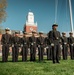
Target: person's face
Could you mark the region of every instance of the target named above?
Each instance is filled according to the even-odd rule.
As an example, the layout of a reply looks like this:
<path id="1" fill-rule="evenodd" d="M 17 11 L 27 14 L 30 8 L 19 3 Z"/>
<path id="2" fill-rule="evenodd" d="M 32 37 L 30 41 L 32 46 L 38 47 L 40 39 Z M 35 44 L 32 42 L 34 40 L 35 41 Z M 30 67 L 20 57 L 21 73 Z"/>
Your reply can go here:
<path id="1" fill-rule="evenodd" d="M 9 34 L 9 31 L 6 31 L 7 34 Z"/>
<path id="2" fill-rule="evenodd" d="M 43 36 L 43 34 L 40 34 L 40 36 Z"/>
<path id="3" fill-rule="evenodd" d="M 19 34 L 15 34 L 15 36 L 19 36 Z"/>
<path id="4" fill-rule="evenodd" d="M 58 26 L 53 26 L 53 30 L 54 28 L 56 31 L 57 27 Z"/>
<path id="5" fill-rule="evenodd" d="M 23 34 L 23 36 L 27 36 L 27 34 Z"/>
<path id="6" fill-rule="evenodd" d="M 62 34 L 62 36 L 66 36 L 66 34 Z"/>
<path id="7" fill-rule="evenodd" d="M 70 36 L 73 36 L 73 34 L 70 34 Z"/>
<path id="8" fill-rule="evenodd" d="M 33 36 L 37 35 L 35 34 L 37 33 L 32 33 Z"/>

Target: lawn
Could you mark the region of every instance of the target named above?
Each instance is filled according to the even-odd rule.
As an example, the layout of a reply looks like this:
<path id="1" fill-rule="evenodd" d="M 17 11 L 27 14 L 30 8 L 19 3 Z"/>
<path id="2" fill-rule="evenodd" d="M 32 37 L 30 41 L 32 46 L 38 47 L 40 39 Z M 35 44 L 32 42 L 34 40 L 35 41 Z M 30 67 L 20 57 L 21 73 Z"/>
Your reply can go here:
<path id="1" fill-rule="evenodd" d="M 35 62 L 29 62 L 31 61 L 25 62 L 21 62 L 21 57 L 19 57 L 19 62 L 11 62 L 11 57 L 9 57 L 9 62 L 4 63 L 0 62 L 0 75 L 74 75 L 74 60 L 69 60 L 71 59 L 66 60 L 62 60 L 61 59 L 60 64 L 53 64 L 52 61 L 49 61 L 45 60 L 42 62 L 38 62 L 38 60 Z M 1 58 L 0 56 L 0 60 L 1 62 Z"/>

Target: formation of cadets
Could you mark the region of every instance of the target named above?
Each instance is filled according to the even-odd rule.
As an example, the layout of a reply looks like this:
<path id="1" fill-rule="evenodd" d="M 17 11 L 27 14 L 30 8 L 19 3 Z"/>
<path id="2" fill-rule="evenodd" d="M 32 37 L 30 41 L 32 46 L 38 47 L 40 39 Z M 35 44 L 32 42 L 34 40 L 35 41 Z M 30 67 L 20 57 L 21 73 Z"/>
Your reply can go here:
<path id="1" fill-rule="evenodd" d="M 2 62 L 6 62 L 8 61 L 9 49 L 11 46 L 12 48 L 12 60 L 13 62 L 17 62 L 18 60 L 19 51 L 19 47 L 21 47 L 22 61 L 24 61 L 22 62 L 27 61 L 28 51 L 29 48 L 30 50 L 30 61 L 36 61 L 36 51 L 38 47 L 38 57 L 39 61 L 43 61 L 44 57 L 43 59 L 44 52 L 44 48 L 46 48 L 47 54 L 47 60 L 52 60 L 53 63 L 60 63 L 59 61 L 61 58 L 61 52 L 62 50 L 62 54 L 63 60 L 67 60 L 68 52 L 68 48 L 70 48 L 70 56 L 73 61 L 74 59 L 74 39 L 73 34 L 72 32 L 68 33 L 71 35 L 68 37 L 66 37 L 66 33 L 64 32 L 62 33 L 62 37 L 59 31 L 57 31 L 58 24 L 57 26 L 57 24 L 53 24 L 52 26 L 52 30 L 48 33 L 46 38 L 44 37 L 43 36 L 43 32 L 39 32 L 39 37 L 34 36 L 36 35 L 36 32 L 34 31 L 33 30 L 32 35 L 31 37 L 27 37 L 27 33 L 25 32 L 23 32 L 23 37 L 21 38 L 19 37 L 19 33 L 17 32 L 16 31 L 14 36 L 13 36 L 9 34 L 10 29 L 9 31 L 9 29 L 5 29 L 5 31 L 6 33 L 2 35 L 1 44 L 2 42 Z"/>

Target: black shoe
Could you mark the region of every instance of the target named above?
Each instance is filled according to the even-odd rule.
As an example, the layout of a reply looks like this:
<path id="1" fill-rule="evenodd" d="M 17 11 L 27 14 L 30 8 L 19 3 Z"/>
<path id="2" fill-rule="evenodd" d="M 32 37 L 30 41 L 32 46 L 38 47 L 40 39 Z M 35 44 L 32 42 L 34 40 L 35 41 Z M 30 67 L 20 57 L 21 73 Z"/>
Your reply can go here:
<path id="1" fill-rule="evenodd" d="M 53 61 L 53 64 L 55 64 L 55 61 Z"/>
<path id="2" fill-rule="evenodd" d="M 58 60 L 56 63 L 60 63 Z"/>

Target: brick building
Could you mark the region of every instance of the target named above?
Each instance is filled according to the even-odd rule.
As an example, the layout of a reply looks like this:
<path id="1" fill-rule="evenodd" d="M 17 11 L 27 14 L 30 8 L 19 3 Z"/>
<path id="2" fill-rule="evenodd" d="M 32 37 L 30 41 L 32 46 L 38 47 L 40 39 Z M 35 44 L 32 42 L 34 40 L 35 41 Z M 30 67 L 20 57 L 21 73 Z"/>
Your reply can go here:
<path id="1" fill-rule="evenodd" d="M 33 12 L 28 12 L 28 15 L 26 17 L 26 23 L 24 27 L 24 31 L 29 32 L 27 33 L 31 33 L 33 31 L 37 31 L 37 23 L 38 22 L 34 23 L 34 16 Z"/>

